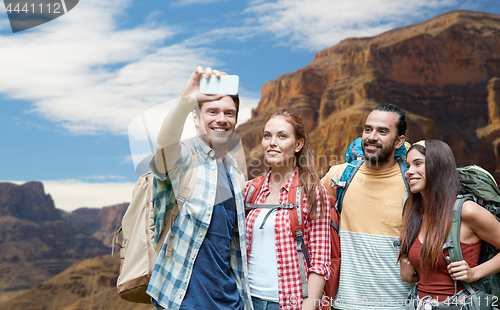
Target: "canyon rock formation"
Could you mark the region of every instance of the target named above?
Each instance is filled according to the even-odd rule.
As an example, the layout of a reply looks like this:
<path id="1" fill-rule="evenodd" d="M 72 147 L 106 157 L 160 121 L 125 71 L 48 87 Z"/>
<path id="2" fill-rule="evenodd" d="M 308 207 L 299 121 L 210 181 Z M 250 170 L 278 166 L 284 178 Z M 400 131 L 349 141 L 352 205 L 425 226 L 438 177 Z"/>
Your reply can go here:
<path id="1" fill-rule="evenodd" d="M 70 224 L 61 218 L 60 211 L 56 209 L 50 195 L 45 194 L 42 182 L 29 182 L 22 185 L 17 185 L 10 183 L 0 183 L 0 292 L 12 291 L 29 288 L 50 278 L 76 263 L 89 258 L 110 253 L 109 248 L 90 234 L 87 230 Z"/>
<path id="2" fill-rule="evenodd" d="M 121 225 L 121 221 L 125 213 L 129 203 L 123 203 L 115 205 L 98 208 L 80 208 L 68 213 L 64 213 L 62 216 L 67 222 L 86 229 L 96 238 L 102 241 L 105 246 L 112 247 L 113 243 L 113 238 L 117 230 Z"/>
<path id="3" fill-rule="evenodd" d="M 239 127 L 238 132 L 242 138 L 250 177 L 255 177 L 264 170 L 260 141 L 265 121 L 270 114 L 279 109 L 286 108 L 298 114 L 305 122 L 316 157 L 319 173 L 325 174 L 329 166 L 343 162 L 345 150 L 349 143 L 360 135 L 367 115 L 379 103 L 394 103 L 406 111 L 408 116 L 407 140 L 411 143 L 426 138 L 442 139 L 449 144 L 454 152 L 458 166 L 473 164 L 480 165 L 498 177 L 500 167 L 500 16 L 492 14 L 466 11 L 453 11 L 421 23 L 392 30 L 374 37 L 347 39 L 316 54 L 311 64 L 295 72 L 285 74 L 265 84 L 262 89 L 262 97 L 250 120 Z"/>

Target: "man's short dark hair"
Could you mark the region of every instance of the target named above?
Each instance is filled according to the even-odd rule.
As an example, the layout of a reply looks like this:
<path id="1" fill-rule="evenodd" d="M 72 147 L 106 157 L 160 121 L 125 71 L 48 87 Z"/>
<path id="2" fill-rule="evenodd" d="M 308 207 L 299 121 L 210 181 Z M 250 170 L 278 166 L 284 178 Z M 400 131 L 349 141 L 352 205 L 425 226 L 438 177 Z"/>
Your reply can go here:
<path id="1" fill-rule="evenodd" d="M 391 112 L 398 114 L 399 118 L 398 117 L 398 122 L 396 123 L 397 133 L 398 136 L 405 135 L 406 133 L 407 126 L 406 117 L 406 113 L 398 107 L 396 105 L 389 103 L 385 103 L 379 105 L 374 108 L 374 111 L 378 111 Z"/>
<path id="2" fill-rule="evenodd" d="M 237 95 L 229 95 L 233 100 L 233 101 L 235 104 L 236 112 L 236 116 L 238 116 L 239 108 L 240 101 L 239 100 L 239 96 Z"/>
<path id="3" fill-rule="evenodd" d="M 239 100 L 239 95 L 229 95 L 227 96 L 231 97 L 235 105 L 236 111 L 236 117 L 238 116 L 239 110 L 240 101 Z M 202 104 L 204 103 L 199 103 L 199 109 L 201 112 Z M 199 111 L 196 112 L 199 113 Z"/>

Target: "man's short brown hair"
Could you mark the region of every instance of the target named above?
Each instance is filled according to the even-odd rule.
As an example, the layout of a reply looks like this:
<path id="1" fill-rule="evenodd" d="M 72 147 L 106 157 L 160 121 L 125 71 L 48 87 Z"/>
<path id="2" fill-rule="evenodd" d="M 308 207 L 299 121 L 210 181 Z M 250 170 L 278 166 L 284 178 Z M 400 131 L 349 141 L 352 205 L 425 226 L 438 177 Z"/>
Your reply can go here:
<path id="1" fill-rule="evenodd" d="M 231 97 L 235 105 L 236 111 L 236 117 L 238 116 L 240 100 L 239 102 L 239 96 L 237 95 L 229 95 L 227 96 Z M 199 110 L 200 112 L 203 104 L 203 103 L 199 103 Z"/>

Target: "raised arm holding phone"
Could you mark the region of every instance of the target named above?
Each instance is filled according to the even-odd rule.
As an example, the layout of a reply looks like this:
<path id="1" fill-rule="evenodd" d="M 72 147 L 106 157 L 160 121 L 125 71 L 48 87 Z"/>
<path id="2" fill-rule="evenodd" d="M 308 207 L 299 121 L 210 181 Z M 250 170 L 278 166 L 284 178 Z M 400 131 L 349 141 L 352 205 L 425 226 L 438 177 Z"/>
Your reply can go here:
<path id="1" fill-rule="evenodd" d="M 209 81 L 212 76 L 219 78 L 226 73 L 208 68 L 204 70 L 200 67 L 196 67 L 198 68 L 192 73 L 187 82 L 181 95 L 178 99 L 168 115 L 164 120 L 160 131 L 157 138 L 156 153 L 154 157 L 156 167 L 160 173 L 166 173 L 169 167 L 173 167 L 173 164 L 179 159 L 180 153 L 180 142 L 185 122 L 188 115 L 196 110 L 206 102 L 210 102 L 217 105 L 220 100 L 224 97 L 228 97 L 221 101 L 226 102 L 233 99 L 222 94 L 204 94 L 199 91 L 199 86 L 202 79 Z M 234 126 L 236 123 L 236 116 L 237 111 L 236 103 L 232 108 L 230 103 L 227 104 L 234 110 Z M 166 164 L 163 162 L 162 149 L 164 149 Z"/>

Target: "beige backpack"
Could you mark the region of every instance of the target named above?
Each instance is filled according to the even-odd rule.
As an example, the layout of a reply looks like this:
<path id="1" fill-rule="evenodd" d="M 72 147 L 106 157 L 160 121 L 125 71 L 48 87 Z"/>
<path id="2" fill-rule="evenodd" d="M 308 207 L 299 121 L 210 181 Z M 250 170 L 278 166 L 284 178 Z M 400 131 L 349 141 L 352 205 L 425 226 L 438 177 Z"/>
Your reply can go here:
<path id="1" fill-rule="evenodd" d="M 132 201 L 122 219 L 122 225 L 115 234 L 116 243 L 120 248 L 121 265 L 117 283 L 118 292 L 120 297 L 125 300 L 131 302 L 151 304 L 150 296 L 146 292 L 159 251 L 164 242 L 165 237 L 170 230 L 184 201 L 190 199 L 193 195 L 197 173 L 197 156 L 192 156 L 191 164 L 181 181 L 179 196 L 170 216 L 166 222 L 156 248 L 154 246 L 154 240 L 155 226 L 153 213 L 152 192 L 154 175 L 150 171 L 139 177 L 134 188 Z M 171 233 L 167 246 L 167 256 L 171 255 L 173 236 Z M 118 242 L 118 235 L 122 233 L 122 241 Z"/>

